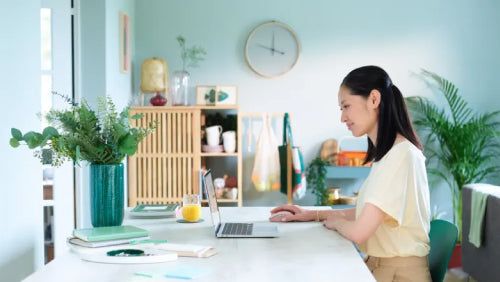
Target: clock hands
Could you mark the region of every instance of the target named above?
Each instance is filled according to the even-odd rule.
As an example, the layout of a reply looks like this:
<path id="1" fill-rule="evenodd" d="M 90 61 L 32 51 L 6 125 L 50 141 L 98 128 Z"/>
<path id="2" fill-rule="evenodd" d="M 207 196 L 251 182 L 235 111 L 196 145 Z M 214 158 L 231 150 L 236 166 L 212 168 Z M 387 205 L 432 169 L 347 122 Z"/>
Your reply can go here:
<path id="1" fill-rule="evenodd" d="M 263 48 L 266 49 L 270 50 L 272 53 L 273 55 L 275 51 L 277 53 L 278 53 L 282 55 L 286 54 L 285 53 L 285 52 L 278 50 L 275 49 L 271 47 L 266 46 L 262 44 L 258 44 L 258 46 Z"/>
<path id="2" fill-rule="evenodd" d="M 274 44 L 274 32 L 273 30 L 272 36 L 271 49 L 272 47 L 271 54 L 274 56 L 275 49 L 273 48 L 275 47 Z"/>

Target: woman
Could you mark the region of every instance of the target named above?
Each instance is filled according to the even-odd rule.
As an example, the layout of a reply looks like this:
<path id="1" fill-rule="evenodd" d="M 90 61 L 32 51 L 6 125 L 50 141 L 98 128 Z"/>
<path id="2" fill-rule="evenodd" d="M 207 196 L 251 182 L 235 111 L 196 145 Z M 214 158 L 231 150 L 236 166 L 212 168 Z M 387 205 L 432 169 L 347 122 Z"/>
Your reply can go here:
<path id="1" fill-rule="evenodd" d="M 290 205 L 280 206 L 270 212 L 288 211 L 293 214 L 284 217 L 281 221 L 322 221 L 325 227 L 338 232 L 358 245 L 359 249 L 367 255 L 367 264 L 377 281 L 431 281 L 427 258 L 430 248 L 428 235 L 430 228 L 430 203 L 425 164 L 425 159 L 422 153 L 422 147 L 411 122 L 401 93 L 384 70 L 375 66 L 366 66 L 351 71 L 343 80 L 338 95 L 339 104 L 342 112 L 341 120 L 356 137 L 368 135 L 368 149 L 365 163 L 373 161 L 370 173 L 359 192 L 356 208 L 341 210 L 331 210 L 313 211 Z"/>

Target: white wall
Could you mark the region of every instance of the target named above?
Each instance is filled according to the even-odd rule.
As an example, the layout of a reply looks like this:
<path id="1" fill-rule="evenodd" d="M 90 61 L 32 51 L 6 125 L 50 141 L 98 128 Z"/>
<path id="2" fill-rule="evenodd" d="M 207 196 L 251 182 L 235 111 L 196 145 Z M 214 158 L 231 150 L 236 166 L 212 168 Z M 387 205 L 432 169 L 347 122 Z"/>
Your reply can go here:
<path id="1" fill-rule="evenodd" d="M 9 146 L 10 128 L 15 127 L 25 132 L 31 130 L 40 130 L 41 124 L 35 115 L 41 110 L 40 93 L 40 0 L 35 0 L 25 1 L 0 1 L 0 10 L 4 12 L 0 18 L 0 93 L 3 98 L 0 108 L 2 118 L 0 134 L 0 155 L 2 159 L 0 172 L 2 181 L 0 213 L 2 217 L 2 230 L 0 234 L 0 274 L 2 281 L 19 281 L 31 273 L 43 263 L 43 233 L 42 186 L 42 168 L 38 160 L 34 158 L 31 151 L 25 148 L 14 149 Z"/>
<path id="2" fill-rule="evenodd" d="M 415 75 L 422 67 L 435 72 L 454 82 L 471 105 L 479 111 L 500 109 L 500 102 L 496 98 L 497 70 L 500 63 L 500 39 L 499 35 L 500 18 L 496 15 L 500 8 L 500 1 L 477 1 L 455 0 L 433 1 L 336 1 L 314 0 L 309 1 L 285 0 L 269 1 L 265 0 L 245 1 L 220 0 L 208 1 L 197 0 L 183 1 L 150 0 L 146 1 L 136 1 L 136 40 L 135 73 L 140 73 L 140 64 L 146 57 L 157 56 L 165 58 L 171 72 L 181 68 L 180 51 L 175 39 L 180 33 L 187 39 L 188 45 L 195 44 L 203 46 L 208 52 L 207 59 L 197 68 L 191 69 L 191 85 L 235 84 L 239 86 L 239 104 L 242 112 L 290 112 L 293 118 L 294 141 L 303 148 L 307 163 L 319 153 L 321 143 L 328 138 L 337 138 L 351 134 L 340 121 L 337 99 L 338 86 L 345 75 L 351 70 L 362 65 L 375 64 L 385 68 L 405 95 L 428 95 L 429 92 Z M 302 44 L 302 54 L 296 68 L 284 77 L 273 79 L 260 78 L 247 66 L 244 55 L 244 47 L 248 34 L 259 24 L 271 20 L 281 21 L 291 26 L 297 32 Z M 314 198 L 310 197 L 299 204 L 314 204 Z M 244 197 L 244 202 L 252 201 L 252 197 Z M 140 77 L 134 76 L 136 88 Z M 451 205 L 444 200 L 441 205 Z M 254 188 L 244 187 L 246 191 Z"/>

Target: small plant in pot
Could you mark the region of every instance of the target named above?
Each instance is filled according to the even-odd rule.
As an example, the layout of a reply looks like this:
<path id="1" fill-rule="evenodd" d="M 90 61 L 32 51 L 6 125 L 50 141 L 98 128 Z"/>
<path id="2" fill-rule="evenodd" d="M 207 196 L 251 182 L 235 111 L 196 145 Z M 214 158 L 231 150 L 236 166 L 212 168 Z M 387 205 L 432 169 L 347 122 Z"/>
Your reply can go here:
<path id="1" fill-rule="evenodd" d="M 15 148 L 24 145 L 35 150 L 34 155 L 44 163 L 49 158 L 52 165 L 57 167 L 66 161 L 73 161 L 77 166 L 82 161 L 89 163 L 90 167 L 91 219 L 93 227 L 104 226 L 121 225 L 123 218 L 123 161 L 125 157 L 134 155 L 137 150 L 138 143 L 155 130 L 157 123 L 151 123 L 146 127 L 132 127 L 130 121 L 142 118 L 142 115 L 129 116 L 129 107 L 118 113 L 110 97 L 99 97 L 96 112 L 85 102 L 78 104 L 67 97 L 54 92 L 54 94 L 60 96 L 68 102 L 70 107 L 64 110 L 51 109 L 45 117 L 51 126 L 46 127 L 40 132 L 30 131 L 24 134 L 18 129 L 12 127 L 10 145 Z"/>
<path id="2" fill-rule="evenodd" d="M 316 204 L 314 205 L 320 206 L 325 205 L 329 205 L 328 198 L 328 189 L 326 186 L 326 176 L 327 172 L 326 170 L 326 166 L 329 165 L 326 161 L 319 157 L 317 157 L 311 161 L 307 167 L 306 172 L 306 181 L 308 185 L 312 190 L 312 193 L 316 195 Z"/>
<path id="3" fill-rule="evenodd" d="M 461 242 L 462 188 L 465 184 L 479 182 L 500 171 L 500 167 L 496 161 L 500 150 L 499 123 L 500 111 L 481 113 L 475 113 L 458 93 L 458 88 L 451 82 L 434 73 L 423 70 L 422 75 L 426 82 L 437 88 L 438 92 L 443 95 L 446 101 L 444 108 L 426 98 L 414 96 L 405 99 L 409 109 L 414 124 L 422 139 L 427 159 L 429 174 L 436 176 L 447 183 L 451 191 L 452 197 L 454 223 L 459 227 L 459 242 Z"/>

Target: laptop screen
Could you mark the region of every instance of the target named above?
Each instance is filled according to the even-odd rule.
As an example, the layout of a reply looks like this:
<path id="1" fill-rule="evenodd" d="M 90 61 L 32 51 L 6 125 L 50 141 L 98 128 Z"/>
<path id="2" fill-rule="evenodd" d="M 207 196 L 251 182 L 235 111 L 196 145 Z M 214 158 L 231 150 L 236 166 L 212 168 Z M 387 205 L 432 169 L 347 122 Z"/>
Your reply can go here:
<path id="1" fill-rule="evenodd" d="M 207 196 L 210 211 L 214 227 L 217 228 L 219 225 L 221 221 L 216 198 L 215 194 L 215 190 L 212 178 L 211 171 L 212 170 L 209 170 L 205 173 L 204 178 L 203 185 L 205 189 Z"/>

